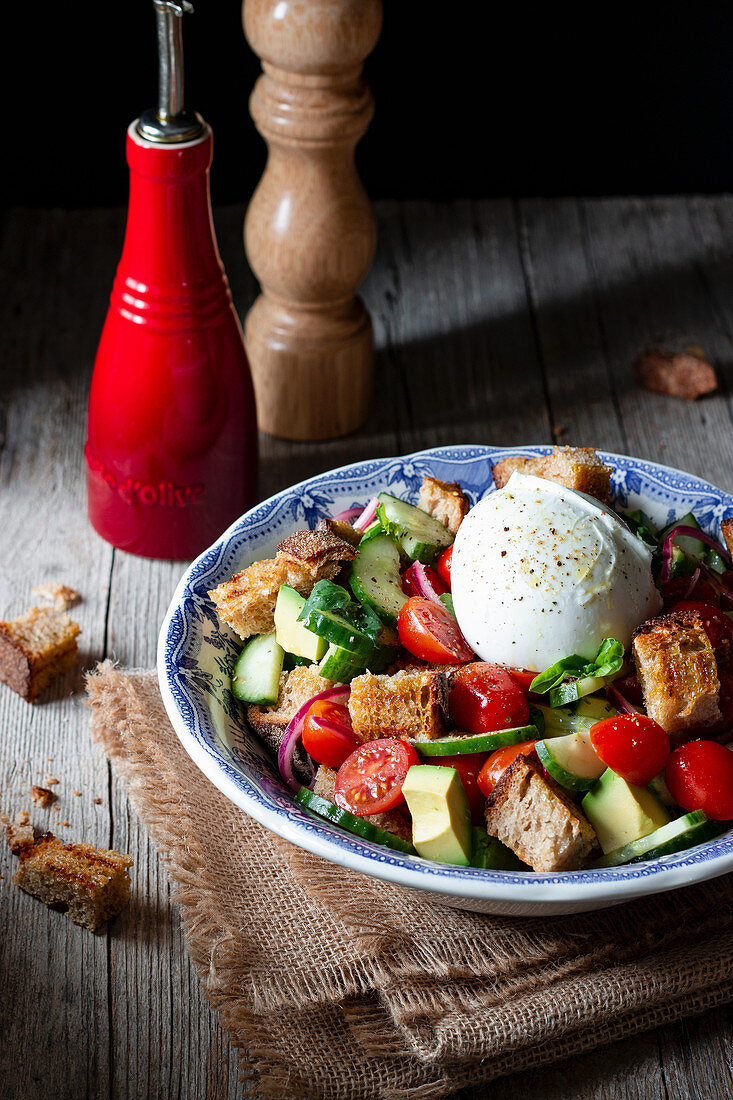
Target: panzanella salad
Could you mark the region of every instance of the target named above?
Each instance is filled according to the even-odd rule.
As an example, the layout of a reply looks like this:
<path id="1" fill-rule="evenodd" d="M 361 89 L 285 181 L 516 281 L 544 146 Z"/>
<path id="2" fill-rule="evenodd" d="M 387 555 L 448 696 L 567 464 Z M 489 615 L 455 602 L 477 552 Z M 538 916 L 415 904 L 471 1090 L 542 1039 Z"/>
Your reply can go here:
<path id="1" fill-rule="evenodd" d="M 279 770 L 301 807 L 363 838 L 427 859 L 469 867 L 557 872 L 638 862 L 692 847 L 724 830 L 733 813 L 733 668 L 733 517 L 722 522 L 724 545 L 701 528 L 691 513 L 660 531 L 644 512 L 616 513 L 609 504 L 610 470 L 591 449 L 556 448 L 548 457 L 507 459 L 493 467 L 494 489 L 473 507 L 459 485 L 425 477 L 415 504 L 386 493 L 281 541 L 274 558 L 254 563 L 210 593 L 221 619 L 246 643 L 231 672 L 232 691 L 245 707 L 248 723 L 276 754 Z"/>

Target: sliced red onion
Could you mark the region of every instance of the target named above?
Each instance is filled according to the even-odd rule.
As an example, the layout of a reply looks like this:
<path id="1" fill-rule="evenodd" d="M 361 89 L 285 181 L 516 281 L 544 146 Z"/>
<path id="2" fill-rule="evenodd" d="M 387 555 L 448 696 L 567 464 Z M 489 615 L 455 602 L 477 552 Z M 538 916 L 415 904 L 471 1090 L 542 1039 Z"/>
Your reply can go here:
<path id="1" fill-rule="evenodd" d="M 281 775 L 291 789 L 297 791 L 302 784 L 297 780 L 293 770 L 293 755 L 296 747 L 302 736 L 304 722 L 306 714 L 314 702 L 318 700 L 328 700 L 341 703 L 347 703 L 351 689 L 347 686 L 336 686 L 313 696 L 300 707 L 287 726 L 280 745 L 278 755 L 278 767 Z"/>
<path id="2" fill-rule="evenodd" d="M 415 561 L 406 572 L 405 576 L 413 585 L 418 595 L 434 602 L 440 603 L 440 594 L 431 580 L 426 567 L 422 562 Z"/>
<path id="3" fill-rule="evenodd" d="M 353 526 L 357 529 L 363 531 L 373 522 L 377 515 L 378 497 L 372 497 L 357 519 L 353 522 Z"/>
<path id="4" fill-rule="evenodd" d="M 663 560 L 660 575 L 660 583 L 667 583 L 671 578 L 672 552 L 674 539 L 679 536 L 686 536 L 706 544 L 714 549 L 727 564 L 731 566 L 731 559 L 728 553 L 713 537 L 698 529 L 683 525 L 678 525 L 671 530 L 665 539 L 662 551 Z"/>
<path id="5" fill-rule="evenodd" d="M 642 713 L 629 702 L 613 684 L 607 685 L 607 696 L 612 697 L 618 708 L 622 713 L 633 714 Z"/>
<path id="6" fill-rule="evenodd" d="M 362 515 L 364 509 L 360 506 L 357 507 L 346 509 L 338 513 L 332 517 L 332 520 L 352 524 L 358 517 Z"/>

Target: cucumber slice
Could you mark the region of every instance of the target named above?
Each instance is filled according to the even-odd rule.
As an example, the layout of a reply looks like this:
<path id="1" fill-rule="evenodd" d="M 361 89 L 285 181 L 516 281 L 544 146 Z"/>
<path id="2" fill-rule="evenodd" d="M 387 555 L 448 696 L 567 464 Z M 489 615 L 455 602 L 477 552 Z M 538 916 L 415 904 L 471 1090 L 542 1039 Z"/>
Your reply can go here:
<path id="1" fill-rule="evenodd" d="M 362 658 L 358 657 L 353 653 L 331 642 L 319 667 L 319 672 L 322 677 L 338 683 L 349 683 L 354 677 L 362 674 L 366 669 L 366 664 Z"/>
<path id="2" fill-rule="evenodd" d="M 347 650 L 355 657 L 366 659 L 373 651 L 375 647 L 371 638 L 334 611 L 312 608 L 305 620 L 308 630 L 329 642 Z"/>
<path id="3" fill-rule="evenodd" d="M 276 703 L 279 695 L 279 683 L 284 661 L 284 649 L 276 642 L 276 637 L 273 633 L 268 635 L 257 635 L 248 642 L 234 664 L 231 676 L 231 689 L 236 698 L 245 703 L 260 705 L 271 705 Z"/>
<path id="4" fill-rule="evenodd" d="M 535 747 L 538 757 L 548 773 L 563 787 L 572 791 L 581 791 L 589 789 L 600 776 L 606 767 L 596 754 L 591 743 L 589 733 L 584 731 L 538 741 Z"/>
<path id="5" fill-rule="evenodd" d="M 611 867 L 656 858 L 686 849 L 713 837 L 720 831 L 720 823 L 710 821 L 702 811 L 694 811 L 663 826 L 649 834 L 613 850 L 591 865 L 595 867 Z"/>
<path id="6" fill-rule="evenodd" d="M 517 857 L 513 851 L 496 838 L 488 835 L 484 828 L 473 826 L 472 831 L 472 854 L 470 866 L 483 869 L 504 870 L 518 870 L 527 869 L 525 864 Z"/>
<path id="7" fill-rule="evenodd" d="M 408 597 L 402 592 L 400 572 L 400 555 L 396 544 L 388 535 L 380 534 L 367 542 L 363 539 L 359 545 L 359 555 L 351 565 L 350 586 L 355 597 L 375 611 L 383 621 L 391 625 L 395 625 L 400 611 Z"/>
<path id="8" fill-rule="evenodd" d="M 418 560 L 425 563 L 432 563 L 441 551 L 452 544 L 454 536 L 445 526 L 428 513 L 389 494 L 381 493 L 378 497 L 377 515 L 385 531 L 395 535 L 407 556 L 412 560 Z"/>
<path id="9" fill-rule="evenodd" d="M 413 845 L 402 839 L 362 818 L 357 817 L 315 794 L 307 788 L 301 787 L 294 799 L 302 807 L 346 830 L 366 840 L 371 841 L 404 853 L 416 855 L 416 850 Z"/>
<path id="10" fill-rule="evenodd" d="M 457 735 L 452 737 L 429 741 L 415 741 L 411 742 L 421 756 L 446 756 L 476 753 L 488 753 L 500 748 L 517 744 L 523 741 L 535 739 L 539 736 L 537 728 L 533 724 L 475 735 Z"/>
<path id="11" fill-rule="evenodd" d="M 548 701 L 551 708 L 570 704 L 605 687 L 607 682 L 606 677 L 586 677 L 579 680 L 563 683 L 550 690 L 548 697 Z"/>

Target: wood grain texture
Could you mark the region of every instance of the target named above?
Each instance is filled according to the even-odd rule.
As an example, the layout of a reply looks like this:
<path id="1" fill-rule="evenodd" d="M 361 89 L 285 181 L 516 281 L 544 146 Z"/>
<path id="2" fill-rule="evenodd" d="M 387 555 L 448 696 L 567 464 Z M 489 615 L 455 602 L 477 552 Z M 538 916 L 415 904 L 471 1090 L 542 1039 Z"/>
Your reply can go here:
<path id="1" fill-rule="evenodd" d="M 357 435 L 314 445 L 261 435 L 261 496 L 340 463 L 450 442 L 498 443 L 569 442 L 626 451 L 692 470 L 733 491 L 731 376 L 733 369 L 733 198 L 716 198 L 380 205 L 377 257 L 362 290 L 374 323 L 377 402 Z M 11 1098 L 84 1097 L 238 1100 L 253 1094 L 238 1082 L 236 1058 L 192 971 L 162 864 L 103 757 L 91 747 L 79 679 L 70 678 L 35 707 L 0 689 L 0 811 L 30 808 L 28 789 L 47 768 L 59 776 L 60 809 L 32 813 L 39 826 L 55 823 L 61 835 L 116 846 L 134 855 L 132 905 L 106 932 L 94 937 L 10 886 L 13 860 L 0 844 L 0 1093 Z M 73 612 L 82 625 L 83 664 L 109 654 L 125 664 L 152 665 L 158 627 L 183 563 L 154 563 L 110 550 L 86 525 L 81 451 L 88 380 L 124 227 L 122 212 L 15 212 L 5 218 L 0 246 L 0 319 L 5 338 L 0 353 L 0 615 L 12 615 L 29 605 L 31 585 L 56 578 L 82 590 L 85 602 Z M 502 1100 L 524 1094 L 555 1100 L 717 1098 L 733 1092 L 731 1010 L 726 1008 L 548 1067 L 460 1093 L 462 1100 Z M 700 344 L 716 362 L 721 392 L 692 405 L 638 390 L 630 368 L 634 358 L 649 343 Z M 220 248 L 240 313 L 252 303 L 257 287 L 241 253 L 241 207 L 216 212 Z"/>

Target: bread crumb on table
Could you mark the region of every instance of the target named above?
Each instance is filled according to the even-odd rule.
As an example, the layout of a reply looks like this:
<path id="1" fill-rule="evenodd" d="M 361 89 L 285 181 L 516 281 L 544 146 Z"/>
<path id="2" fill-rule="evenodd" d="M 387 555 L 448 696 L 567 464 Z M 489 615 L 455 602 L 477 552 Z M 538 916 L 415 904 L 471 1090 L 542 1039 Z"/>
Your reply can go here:
<path id="1" fill-rule="evenodd" d="M 45 782 L 47 786 L 59 785 L 60 780 L 56 777 L 47 773 L 45 777 Z"/>
<path id="2" fill-rule="evenodd" d="M 32 588 L 32 594 L 38 598 L 42 603 L 51 604 L 59 611 L 65 611 L 81 602 L 81 595 L 72 588 L 59 582 L 49 582 Z"/>
<path id="3" fill-rule="evenodd" d="M 39 803 L 43 808 L 50 806 L 57 800 L 57 796 L 49 789 L 44 787 L 34 785 L 31 789 L 31 797 L 33 801 Z"/>
<path id="4" fill-rule="evenodd" d="M 6 833 L 9 846 L 12 852 L 16 853 L 26 846 L 33 845 L 35 837 L 33 827 L 30 823 L 29 816 L 26 811 L 19 811 L 13 820 L 6 823 Z"/>

